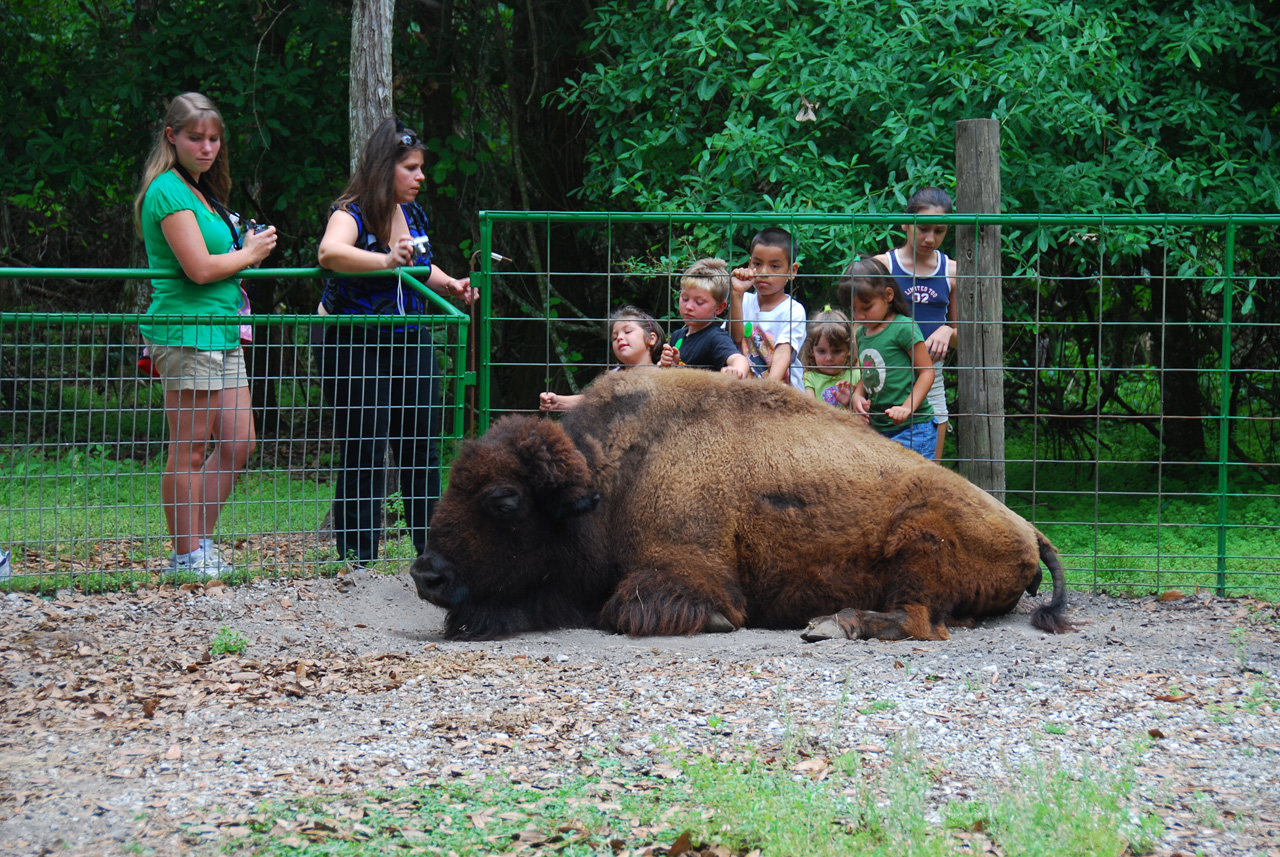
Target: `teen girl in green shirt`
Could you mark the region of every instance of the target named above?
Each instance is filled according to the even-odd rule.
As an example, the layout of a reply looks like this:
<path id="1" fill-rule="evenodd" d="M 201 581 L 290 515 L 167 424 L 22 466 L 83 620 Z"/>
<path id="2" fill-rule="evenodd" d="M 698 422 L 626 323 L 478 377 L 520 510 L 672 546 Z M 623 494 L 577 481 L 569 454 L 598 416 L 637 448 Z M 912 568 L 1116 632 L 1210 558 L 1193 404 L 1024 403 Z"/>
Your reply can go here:
<path id="1" fill-rule="evenodd" d="M 221 202 L 227 198 L 230 183 L 223 117 L 210 100 L 197 92 L 175 96 L 156 135 L 135 204 L 136 227 L 146 246 L 150 268 L 180 270 L 180 276 L 155 278 L 149 315 L 234 315 L 240 307 L 239 271 L 261 263 L 277 245 L 274 226 L 240 236 Z M 195 320 L 174 323 L 158 321 L 140 325 L 153 365 L 163 381 L 170 442 L 162 484 L 162 501 L 174 548 L 170 569 L 209 577 L 224 576 L 231 571 L 212 541 L 220 511 L 231 490 L 236 472 L 244 468 L 255 443 L 250 393 L 236 323 L 212 323 Z M 213 451 L 205 455 L 209 439 L 214 441 Z"/>

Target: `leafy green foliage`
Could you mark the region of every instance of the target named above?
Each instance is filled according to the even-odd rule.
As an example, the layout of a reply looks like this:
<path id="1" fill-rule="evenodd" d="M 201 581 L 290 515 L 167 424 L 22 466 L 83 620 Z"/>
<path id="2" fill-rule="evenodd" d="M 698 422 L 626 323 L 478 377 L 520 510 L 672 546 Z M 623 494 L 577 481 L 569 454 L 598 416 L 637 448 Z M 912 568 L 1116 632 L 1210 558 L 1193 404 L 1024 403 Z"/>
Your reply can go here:
<path id="1" fill-rule="evenodd" d="M 990 117 L 1001 121 L 1006 210 L 1239 212 L 1280 206 L 1280 177 L 1255 166 L 1278 161 L 1271 129 L 1280 74 L 1272 23 L 1258 4 L 1184 0 L 1170 4 L 987 2 L 960 0 L 882 5 L 840 0 L 801 4 L 788 0 L 637 4 L 615 0 L 598 5 L 592 47 L 600 58 L 592 70 L 564 87 L 563 100 L 590 116 L 599 135 L 584 190 L 591 201 L 623 201 L 647 210 L 898 210 L 914 186 L 950 183 L 955 120 Z"/>

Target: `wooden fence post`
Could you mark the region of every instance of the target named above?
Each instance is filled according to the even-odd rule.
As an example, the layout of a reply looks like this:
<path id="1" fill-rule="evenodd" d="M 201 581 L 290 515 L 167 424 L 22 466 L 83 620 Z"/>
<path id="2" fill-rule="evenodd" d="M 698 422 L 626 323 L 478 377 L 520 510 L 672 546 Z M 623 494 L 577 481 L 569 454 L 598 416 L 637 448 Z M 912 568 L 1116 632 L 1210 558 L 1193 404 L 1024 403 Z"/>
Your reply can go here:
<path id="1" fill-rule="evenodd" d="M 955 232 L 958 273 L 958 444 L 961 474 L 1003 502 L 1005 489 L 1002 298 L 1000 227 L 996 225 L 957 224 Z M 971 119 L 956 122 L 956 201 L 958 213 L 999 213 L 1001 198 L 1000 149 L 1000 126 L 997 119 Z"/>

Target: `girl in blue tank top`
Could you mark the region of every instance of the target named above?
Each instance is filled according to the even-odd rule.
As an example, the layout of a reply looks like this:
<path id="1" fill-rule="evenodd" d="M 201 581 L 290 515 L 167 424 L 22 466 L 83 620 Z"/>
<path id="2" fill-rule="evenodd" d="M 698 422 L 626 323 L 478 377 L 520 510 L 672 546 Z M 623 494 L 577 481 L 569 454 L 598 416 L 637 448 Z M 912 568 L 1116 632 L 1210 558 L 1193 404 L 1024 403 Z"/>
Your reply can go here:
<path id="1" fill-rule="evenodd" d="M 927 350 L 934 364 L 934 379 L 928 398 L 939 430 L 935 460 L 942 459 L 948 417 L 942 367 L 948 352 L 957 345 L 956 262 L 939 250 L 948 230 L 947 225 L 922 223 L 918 220 L 902 226 L 906 239 L 901 246 L 876 257 L 894 276 L 912 308 L 913 316 L 921 330 Z M 927 186 L 915 192 L 908 202 L 906 213 L 910 215 L 950 214 L 953 210 L 952 200 L 944 190 Z"/>

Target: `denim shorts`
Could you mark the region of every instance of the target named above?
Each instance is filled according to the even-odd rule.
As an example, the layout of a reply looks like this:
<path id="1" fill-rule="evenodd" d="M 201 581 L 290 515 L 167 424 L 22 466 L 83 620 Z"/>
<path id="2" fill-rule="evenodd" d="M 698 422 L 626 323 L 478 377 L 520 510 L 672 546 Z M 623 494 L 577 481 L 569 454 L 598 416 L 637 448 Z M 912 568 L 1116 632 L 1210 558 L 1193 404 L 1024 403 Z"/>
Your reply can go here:
<path id="1" fill-rule="evenodd" d="M 901 444 L 907 449 L 918 453 L 927 459 L 933 460 L 936 453 L 938 432 L 937 423 L 930 419 L 925 421 L 906 425 L 883 435 L 889 439 Z"/>

